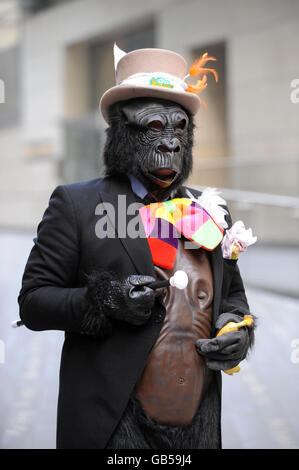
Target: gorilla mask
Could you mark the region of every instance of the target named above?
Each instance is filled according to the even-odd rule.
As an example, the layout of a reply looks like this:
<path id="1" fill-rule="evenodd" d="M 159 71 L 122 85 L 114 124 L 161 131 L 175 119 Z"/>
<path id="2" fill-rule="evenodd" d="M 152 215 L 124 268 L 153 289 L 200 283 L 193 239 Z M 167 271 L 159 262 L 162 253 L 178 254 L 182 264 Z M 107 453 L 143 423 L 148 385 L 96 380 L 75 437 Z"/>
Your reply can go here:
<path id="1" fill-rule="evenodd" d="M 147 98 L 140 98 L 117 103 L 110 108 L 110 126 L 107 131 L 107 139 L 104 152 L 104 159 L 108 175 L 121 176 L 129 173 L 141 180 L 148 190 L 159 197 L 164 197 L 180 185 L 190 174 L 192 167 L 193 121 L 192 116 L 179 105 L 173 102 L 159 99 Z"/>

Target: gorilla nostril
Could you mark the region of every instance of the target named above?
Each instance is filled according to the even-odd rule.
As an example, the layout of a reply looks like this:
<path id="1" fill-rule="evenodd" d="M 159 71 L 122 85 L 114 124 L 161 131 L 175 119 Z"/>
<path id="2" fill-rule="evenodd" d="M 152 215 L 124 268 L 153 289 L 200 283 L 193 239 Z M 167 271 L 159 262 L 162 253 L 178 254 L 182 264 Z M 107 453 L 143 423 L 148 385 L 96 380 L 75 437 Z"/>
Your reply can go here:
<path id="1" fill-rule="evenodd" d="M 158 150 L 164 153 L 168 152 L 171 150 L 165 145 L 159 145 L 158 148 Z"/>

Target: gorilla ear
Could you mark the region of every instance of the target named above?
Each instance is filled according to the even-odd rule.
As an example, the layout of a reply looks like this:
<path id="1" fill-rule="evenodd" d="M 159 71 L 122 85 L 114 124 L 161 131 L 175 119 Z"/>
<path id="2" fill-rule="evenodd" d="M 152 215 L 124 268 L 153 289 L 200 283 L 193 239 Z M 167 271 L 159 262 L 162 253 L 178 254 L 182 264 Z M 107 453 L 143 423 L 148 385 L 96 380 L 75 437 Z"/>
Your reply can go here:
<path id="1" fill-rule="evenodd" d="M 125 103 L 121 110 L 125 125 L 134 125 L 135 123 L 134 116 L 134 112 L 130 107 L 126 106 L 128 104 L 126 103 Z"/>
<path id="2" fill-rule="evenodd" d="M 121 114 L 124 121 L 124 123 L 126 126 L 129 122 L 129 117 L 127 113 L 127 111 L 125 106 L 126 105 L 122 106 L 121 110 Z"/>

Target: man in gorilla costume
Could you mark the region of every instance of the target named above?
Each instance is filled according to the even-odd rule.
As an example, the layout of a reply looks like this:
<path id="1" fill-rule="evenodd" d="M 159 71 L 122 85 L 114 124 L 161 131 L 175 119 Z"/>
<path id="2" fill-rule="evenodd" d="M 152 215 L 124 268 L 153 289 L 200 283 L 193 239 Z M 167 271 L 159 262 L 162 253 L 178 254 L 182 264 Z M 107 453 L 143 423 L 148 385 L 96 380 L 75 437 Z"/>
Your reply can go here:
<path id="1" fill-rule="evenodd" d="M 211 252 L 203 248 L 188 249 L 184 237 L 180 237 L 173 270 L 154 264 L 147 239 L 119 236 L 124 224 L 127 228 L 137 213 L 119 211 L 118 195 L 126 195 L 126 208 L 137 202 L 141 206 L 177 198 L 199 197 L 200 192 L 182 186 L 192 170 L 193 118 L 199 104 L 199 97 L 183 84 L 185 62 L 181 56 L 169 51 L 151 49 L 122 54 L 116 62 L 117 86 L 107 91 L 101 102 L 101 109 L 109 125 L 104 153 L 106 178 L 56 187 L 42 221 L 25 269 L 19 300 L 21 319 L 28 328 L 35 330 L 58 329 L 66 332 L 62 354 L 58 411 L 57 448 L 158 449 L 221 448 L 221 371 L 235 367 L 246 355 L 253 342 L 253 327 L 244 327 L 216 338 L 217 331 L 229 322 L 239 322 L 250 312 L 236 261 L 223 259 L 220 243 Z M 155 290 L 149 286 L 157 279 L 169 279 L 176 269 L 183 269 L 189 276 L 188 288 L 180 291 L 172 287 Z M 114 236 L 100 238 L 97 228 L 105 223 L 115 229 Z M 231 221 L 227 207 L 222 205 L 223 227 L 230 228 Z M 116 218 L 111 221 L 102 207 L 113 208 Z M 164 86 L 157 86 L 157 74 L 164 74 Z M 147 82 L 138 83 L 145 75 Z"/>

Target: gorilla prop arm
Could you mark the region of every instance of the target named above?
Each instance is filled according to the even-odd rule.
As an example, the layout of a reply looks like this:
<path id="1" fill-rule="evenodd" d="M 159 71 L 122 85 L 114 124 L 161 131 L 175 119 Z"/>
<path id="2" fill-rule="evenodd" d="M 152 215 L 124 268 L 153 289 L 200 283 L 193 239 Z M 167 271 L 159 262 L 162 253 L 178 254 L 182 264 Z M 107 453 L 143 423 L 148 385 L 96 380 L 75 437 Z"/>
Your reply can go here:
<path id="1" fill-rule="evenodd" d="M 124 321 L 136 326 L 144 324 L 149 318 L 151 314 L 151 309 L 155 302 L 156 291 L 147 286 L 155 281 L 155 277 L 147 276 L 132 275 L 122 280 L 117 279 L 117 275 L 109 272 L 95 272 L 88 277 L 88 295 L 92 308 L 86 312 L 81 325 L 82 333 L 87 335 L 96 336 L 103 336 L 107 330 L 104 325 L 110 324 L 112 320 L 119 320 Z"/>
<path id="2" fill-rule="evenodd" d="M 239 280 L 235 285 L 233 290 L 229 289 L 228 297 L 223 299 L 222 304 L 222 312 L 216 321 L 215 328 L 218 332 L 214 338 L 197 340 L 195 345 L 198 353 L 205 358 L 206 363 L 209 369 L 226 371 L 234 373 L 238 371 L 238 369 L 232 371 L 241 361 L 245 359 L 248 353 L 253 346 L 254 342 L 254 330 L 256 326 L 256 317 L 249 312 L 243 283 L 241 279 L 238 267 L 236 263 L 234 270 L 234 277 Z M 244 326 L 235 331 L 231 331 L 220 336 L 221 331 L 229 322 L 233 322 L 237 324 L 243 320 L 245 316 L 250 314 L 253 320 L 252 324 L 248 326 Z M 227 207 L 224 207 L 227 213 L 226 218 L 228 228 L 232 227 L 232 222 L 230 214 Z M 238 293 L 241 293 L 242 298 L 246 299 L 246 305 L 238 300 Z"/>
<path id="3" fill-rule="evenodd" d="M 243 317 L 229 313 L 223 313 L 218 318 L 215 325 L 218 332 L 215 338 L 209 339 L 200 339 L 196 341 L 196 349 L 199 354 L 205 357 L 206 363 L 209 369 L 218 370 L 230 371 L 235 368 L 242 360 L 246 358 L 249 349 L 251 345 L 251 340 L 253 336 L 252 331 L 252 327 L 242 327 L 236 331 L 230 331 L 221 335 L 222 329 L 231 322 L 237 324 L 242 321 Z"/>

